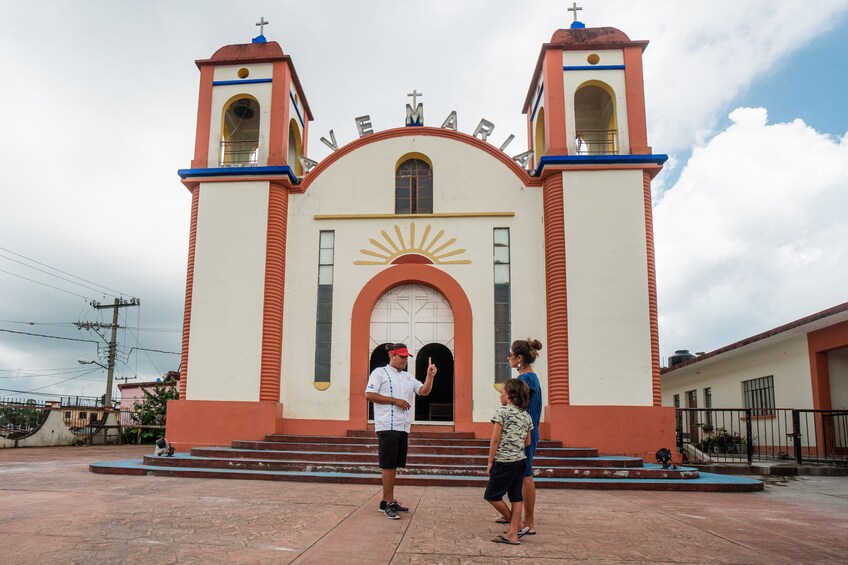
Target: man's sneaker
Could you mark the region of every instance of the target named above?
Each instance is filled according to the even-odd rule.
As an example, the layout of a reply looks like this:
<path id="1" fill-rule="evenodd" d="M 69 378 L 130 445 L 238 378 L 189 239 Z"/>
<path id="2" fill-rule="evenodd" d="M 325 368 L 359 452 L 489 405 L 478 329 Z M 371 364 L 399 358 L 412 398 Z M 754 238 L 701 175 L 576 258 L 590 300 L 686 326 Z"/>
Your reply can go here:
<path id="1" fill-rule="evenodd" d="M 401 506 L 395 499 L 393 502 L 396 508 L 396 511 L 401 512 L 408 512 L 409 508 Z M 387 505 L 386 501 L 382 500 L 379 506 L 379 512 L 385 512 Z"/>
<path id="2" fill-rule="evenodd" d="M 387 518 L 394 520 L 401 519 L 398 512 L 396 503 L 393 502 L 386 505 L 385 514 Z"/>

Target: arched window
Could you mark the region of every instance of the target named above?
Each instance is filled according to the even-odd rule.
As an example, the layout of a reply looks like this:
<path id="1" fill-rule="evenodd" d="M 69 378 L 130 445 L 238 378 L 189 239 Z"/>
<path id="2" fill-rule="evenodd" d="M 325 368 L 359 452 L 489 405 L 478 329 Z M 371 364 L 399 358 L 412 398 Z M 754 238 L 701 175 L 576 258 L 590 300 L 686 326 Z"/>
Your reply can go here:
<path id="1" fill-rule="evenodd" d="M 289 127 L 288 153 L 287 160 L 288 166 L 291 168 L 295 175 L 299 177 L 303 175 L 302 167 L 299 158 L 302 153 L 301 144 L 301 140 L 298 127 L 294 120 L 291 120 Z"/>
<path id="2" fill-rule="evenodd" d="M 396 174 L 395 205 L 395 214 L 402 214 L 414 213 L 423 214 L 433 212 L 433 181 L 432 168 L 426 161 L 416 158 L 411 158 L 404 161 L 397 167 Z"/>
<path id="3" fill-rule="evenodd" d="M 541 158 L 546 154 L 545 139 L 545 123 L 544 121 L 545 117 L 544 108 L 539 108 L 538 115 L 536 121 L 536 129 L 534 147 L 535 165 L 538 166 Z"/>
<path id="4" fill-rule="evenodd" d="M 614 101 L 607 86 L 596 81 L 581 86 L 575 93 L 574 105 L 576 130 L 575 135 L 575 144 L 579 155 L 618 154 L 618 139 L 617 122 Z"/>
<path id="5" fill-rule="evenodd" d="M 259 136 L 259 124 L 260 120 L 259 103 L 254 99 L 245 95 L 237 96 L 227 107 L 223 116 L 221 136 L 221 157 L 220 162 L 222 166 L 251 166 L 258 164 Z"/>

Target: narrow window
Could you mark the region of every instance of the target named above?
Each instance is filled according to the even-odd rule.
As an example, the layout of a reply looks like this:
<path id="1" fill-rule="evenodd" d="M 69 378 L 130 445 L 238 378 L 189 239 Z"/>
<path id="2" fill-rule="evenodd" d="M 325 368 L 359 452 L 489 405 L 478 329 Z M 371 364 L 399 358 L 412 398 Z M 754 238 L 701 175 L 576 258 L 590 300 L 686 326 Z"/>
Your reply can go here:
<path id="1" fill-rule="evenodd" d="M 673 397 L 674 407 L 677 409 L 681 408 L 680 407 L 680 396 L 679 394 L 675 394 Z"/>
<path id="2" fill-rule="evenodd" d="M 331 349 L 332 335 L 332 304 L 334 253 L 334 231 L 320 231 L 319 238 L 318 293 L 317 298 L 314 383 L 319 390 L 326 390 L 330 384 Z"/>
<path id="3" fill-rule="evenodd" d="M 754 409 L 753 416 L 774 414 L 775 402 L 773 376 L 767 376 L 765 377 L 743 381 L 743 399 L 745 409 Z"/>
<path id="4" fill-rule="evenodd" d="M 401 163 L 396 172 L 395 209 L 395 214 L 429 214 L 433 212 L 433 176 L 431 167 L 424 160 L 412 158 Z"/>
<path id="5" fill-rule="evenodd" d="M 510 236 L 508 228 L 494 228 L 493 233 L 494 304 L 494 338 L 495 360 L 494 370 L 496 383 L 505 383 L 511 376 L 511 370 L 508 360 L 511 342 L 510 263 Z"/>
<path id="6" fill-rule="evenodd" d="M 712 400 L 711 387 L 705 387 L 703 393 L 704 391 L 704 397 L 706 412 L 706 422 L 711 428 L 713 423 L 712 404 Z"/>

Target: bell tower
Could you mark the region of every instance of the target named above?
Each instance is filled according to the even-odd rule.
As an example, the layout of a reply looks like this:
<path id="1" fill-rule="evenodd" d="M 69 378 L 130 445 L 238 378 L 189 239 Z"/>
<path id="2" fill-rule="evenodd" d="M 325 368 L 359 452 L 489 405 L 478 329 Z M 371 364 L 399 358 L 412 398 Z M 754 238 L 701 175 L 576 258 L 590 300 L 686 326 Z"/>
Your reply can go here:
<path id="1" fill-rule="evenodd" d="M 588 28 L 575 17 L 570 29 L 558 29 L 541 49 L 523 108 L 527 118 L 529 145 L 534 152 L 534 174 L 542 179 L 543 188 L 546 271 L 548 383 L 546 421 L 551 437 L 573 445 L 594 445 L 604 453 L 624 453 L 652 459 L 657 448 L 674 445 L 674 410 L 661 407 L 656 292 L 650 183 L 668 156 L 653 154 L 647 142 L 642 57 L 648 41 L 632 41 L 622 31 L 610 27 Z"/>
<path id="2" fill-rule="evenodd" d="M 235 437 L 258 438 L 281 431 L 283 406 L 280 399 L 287 212 L 290 192 L 297 191 L 302 176 L 301 159 L 306 154 L 308 126 L 312 114 L 292 62 L 277 42 L 267 41 L 263 33 L 266 20 L 259 21 L 260 33 L 251 43 L 223 46 L 209 59 L 195 61 L 201 73 L 195 147 L 191 168 L 177 171 L 192 197 L 186 292 L 182 344 L 180 399 L 168 405 L 168 439 L 177 447 L 226 444 Z"/>

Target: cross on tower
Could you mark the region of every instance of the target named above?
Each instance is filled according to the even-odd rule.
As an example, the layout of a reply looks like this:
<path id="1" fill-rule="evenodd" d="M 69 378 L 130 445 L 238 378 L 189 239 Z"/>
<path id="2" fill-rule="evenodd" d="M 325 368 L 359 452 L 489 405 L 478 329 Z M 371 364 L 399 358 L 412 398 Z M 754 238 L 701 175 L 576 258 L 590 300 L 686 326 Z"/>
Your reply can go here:
<path id="1" fill-rule="evenodd" d="M 413 102 L 412 106 L 413 108 L 417 107 L 417 96 L 423 96 L 423 93 L 419 93 L 414 89 L 412 93 L 408 93 L 407 96 L 409 96 L 413 97 Z"/>
<path id="2" fill-rule="evenodd" d="M 577 12 L 582 10 L 582 7 L 578 7 L 576 2 L 573 2 L 573 6 L 572 7 L 567 9 L 567 11 L 571 11 L 574 12 L 574 22 L 578 21 L 577 18 Z"/>
<path id="3" fill-rule="evenodd" d="M 269 21 L 265 21 L 264 16 L 260 18 L 260 22 L 257 22 L 255 25 L 260 27 L 260 35 L 264 35 L 264 25 L 266 25 L 270 23 Z"/>

